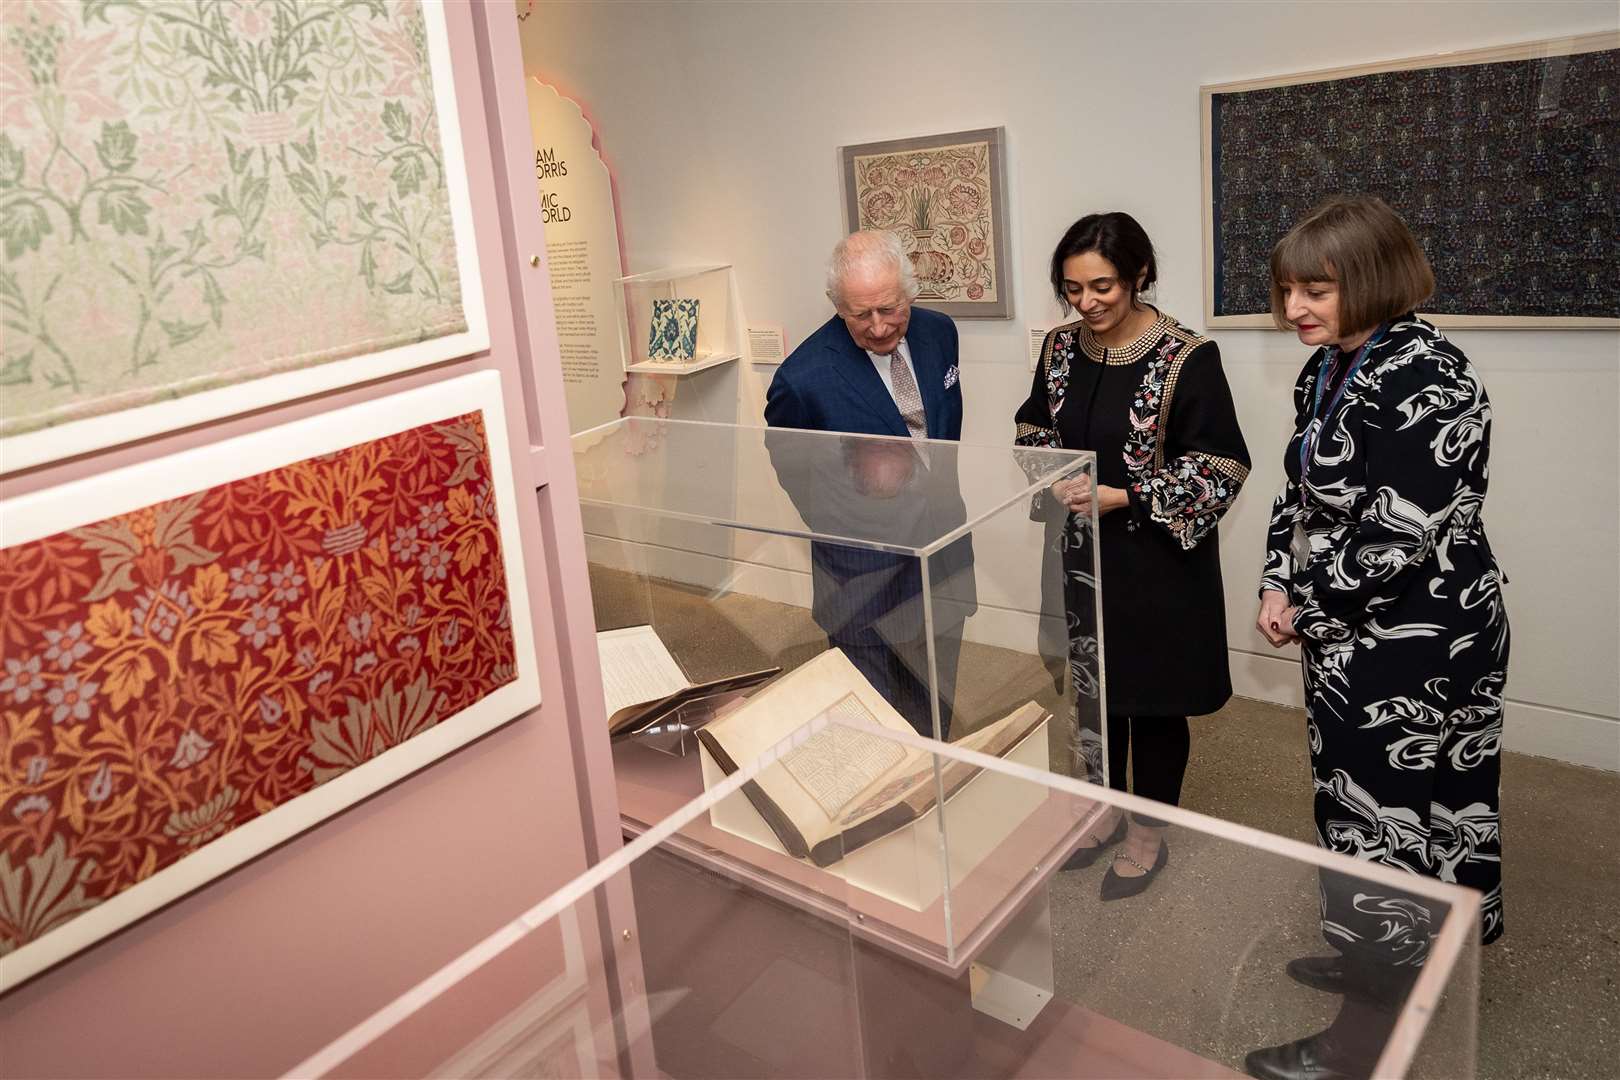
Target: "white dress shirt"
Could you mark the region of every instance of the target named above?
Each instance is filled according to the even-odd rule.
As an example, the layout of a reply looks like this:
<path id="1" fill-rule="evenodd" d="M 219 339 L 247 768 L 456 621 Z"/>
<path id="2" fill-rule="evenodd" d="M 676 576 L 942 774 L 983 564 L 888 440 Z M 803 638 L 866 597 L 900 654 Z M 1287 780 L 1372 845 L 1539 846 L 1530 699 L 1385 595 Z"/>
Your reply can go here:
<path id="1" fill-rule="evenodd" d="M 875 353 L 867 350 L 866 353 L 873 363 L 883 384 L 898 408 L 899 404 L 892 384 L 890 355 Z M 903 337 L 897 345 L 897 350 L 910 370 L 921 393 L 921 384 L 916 374 L 916 369 L 910 354 L 909 347 Z"/>

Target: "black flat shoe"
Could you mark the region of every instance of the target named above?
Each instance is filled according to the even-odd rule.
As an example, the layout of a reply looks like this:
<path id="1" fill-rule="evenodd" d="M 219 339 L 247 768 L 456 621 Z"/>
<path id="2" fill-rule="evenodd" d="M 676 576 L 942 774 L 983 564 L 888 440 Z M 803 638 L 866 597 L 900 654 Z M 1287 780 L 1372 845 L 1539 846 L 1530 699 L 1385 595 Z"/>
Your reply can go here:
<path id="1" fill-rule="evenodd" d="M 1105 901 L 1120 899 L 1138 895 L 1147 889 L 1153 880 L 1168 862 L 1168 844 L 1161 839 L 1159 852 L 1151 868 L 1142 867 L 1126 856 L 1120 855 L 1145 872 L 1139 876 L 1125 877 L 1117 874 L 1111 865 L 1101 884 L 1100 897 Z"/>
<path id="2" fill-rule="evenodd" d="M 1342 955 L 1336 954 L 1332 956 L 1295 958 L 1285 965 L 1285 972 L 1297 982 L 1313 989 L 1332 994 L 1344 994 L 1347 982 L 1346 971 Z"/>
<path id="3" fill-rule="evenodd" d="M 1324 1032 L 1287 1043 L 1250 1052 L 1245 1059 L 1245 1072 L 1259 1080 L 1359 1080 L 1367 1075 L 1368 1070 L 1351 1061 Z"/>
<path id="4" fill-rule="evenodd" d="M 1080 848 L 1066 860 L 1060 868 L 1061 872 L 1082 869 L 1092 866 L 1104 852 L 1123 841 L 1127 831 L 1126 815 L 1121 814 L 1117 827 L 1110 836 L 1106 837 L 1098 844 Z"/>

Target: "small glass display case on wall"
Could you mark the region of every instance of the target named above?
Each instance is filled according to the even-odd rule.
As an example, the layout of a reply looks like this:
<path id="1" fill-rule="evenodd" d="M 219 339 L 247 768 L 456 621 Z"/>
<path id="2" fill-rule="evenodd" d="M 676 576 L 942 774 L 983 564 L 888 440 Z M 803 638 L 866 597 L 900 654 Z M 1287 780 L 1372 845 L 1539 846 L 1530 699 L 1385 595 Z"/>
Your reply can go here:
<path id="1" fill-rule="evenodd" d="M 735 280 L 730 264 L 714 264 L 670 268 L 622 277 L 615 282 L 621 313 L 619 328 L 625 371 L 635 373 L 688 374 L 740 359 L 739 333 L 736 325 Z"/>

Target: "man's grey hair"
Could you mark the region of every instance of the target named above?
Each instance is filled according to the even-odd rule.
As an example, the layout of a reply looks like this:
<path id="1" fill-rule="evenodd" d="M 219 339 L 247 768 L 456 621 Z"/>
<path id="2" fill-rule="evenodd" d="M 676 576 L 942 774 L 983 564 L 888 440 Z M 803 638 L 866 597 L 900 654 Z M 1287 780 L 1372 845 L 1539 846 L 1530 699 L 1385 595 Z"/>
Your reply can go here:
<path id="1" fill-rule="evenodd" d="M 836 306 L 840 304 L 843 284 L 852 272 L 859 270 L 896 271 L 906 301 L 914 300 L 921 288 L 911 261 L 906 256 L 900 238 L 892 232 L 881 230 L 863 230 L 848 235 L 836 245 L 827 266 L 826 278 L 827 296 Z"/>

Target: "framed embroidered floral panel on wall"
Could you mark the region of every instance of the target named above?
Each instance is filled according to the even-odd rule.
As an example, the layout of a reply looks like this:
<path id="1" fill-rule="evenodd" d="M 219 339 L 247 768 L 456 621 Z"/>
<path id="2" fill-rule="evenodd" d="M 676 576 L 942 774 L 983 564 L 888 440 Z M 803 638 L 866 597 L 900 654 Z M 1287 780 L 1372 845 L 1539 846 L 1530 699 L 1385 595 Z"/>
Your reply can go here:
<path id="1" fill-rule="evenodd" d="M 0 470 L 8 472 L 478 351 L 488 346 L 443 5 L 412 0 L 234 0 L 200 5 L 184 0 L 0 4 L 0 319 Z"/>
<path id="2" fill-rule="evenodd" d="M 1436 296 L 1419 310 L 1440 327 L 1567 328 L 1620 326 L 1620 126 L 1620 34 L 1606 33 L 1202 88 L 1206 318 L 1209 327 L 1270 327 L 1268 257 L 1274 245 L 1316 202 L 1331 194 L 1373 193 L 1403 216 L 1425 249 L 1437 279 Z"/>
<path id="3" fill-rule="evenodd" d="M 487 370 L 0 502 L 7 543 L 0 551 L 0 991 L 537 705 L 540 696 L 499 373 Z"/>
<path id="4" fill-rule="evenodd" d="M 1004 129 L 996 128 L 843 147 L 841 151 L 846 230 L 883 229 L 899 235 L 921 283 L 918 303 L 956 318 L 1010 318 L 1012 314 L 1010 269 L 1007 255 L 1005 210 Z"/>

